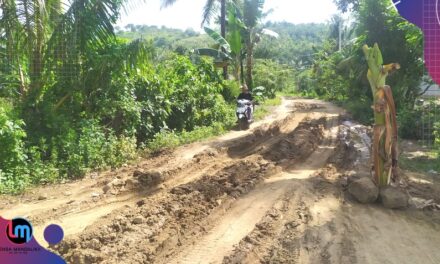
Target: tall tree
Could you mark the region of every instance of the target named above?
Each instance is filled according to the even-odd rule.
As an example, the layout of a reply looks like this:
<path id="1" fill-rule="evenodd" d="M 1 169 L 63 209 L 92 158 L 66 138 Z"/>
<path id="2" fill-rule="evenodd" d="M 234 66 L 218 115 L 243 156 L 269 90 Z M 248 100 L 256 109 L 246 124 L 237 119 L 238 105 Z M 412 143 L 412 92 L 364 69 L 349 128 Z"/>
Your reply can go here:
<path id="1" fill-rule="evenodd" d="M 221 13 L 220 17 L 221 29 L 221 35 L 224 39 L 226 36 L 226 0 L 220 0 L 221 2 Z M 223 68 L 223 75 L 224 79 L 227 79 L 228 77 L 228 69 L 226 64 Z"/>
<path id="2" fill-rule="evenodd" d="M 245 27 L 244 35 L 245 39 L 246 49 L 246 81 L 249 88 L 252 89 L 253 85 L 253 75 L 252 77 L 254 49 L 256 45 L 261 39 L 261 35 L 267 35 L 278 39 L 278 34 L 270 30 L 263 28 L 261 21 L 266 15 L 263 11 L 265 0 L 244 0 L 243 5 L 243 20 Z"/>

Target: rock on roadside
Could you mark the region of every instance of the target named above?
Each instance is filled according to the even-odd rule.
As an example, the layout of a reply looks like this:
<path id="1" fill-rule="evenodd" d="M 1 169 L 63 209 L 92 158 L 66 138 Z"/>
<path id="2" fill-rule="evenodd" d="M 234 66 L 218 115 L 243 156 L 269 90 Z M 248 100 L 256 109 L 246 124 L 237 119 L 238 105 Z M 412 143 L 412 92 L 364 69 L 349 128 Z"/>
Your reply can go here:
<path id="1" fill-rule="evenodd" d="M 143 185 L 157 185 L 163 182 L 164 182 L 164 178 L 161 172 L 153 170 L 145 172 L 137 171 L 136 170 L 133 174 L 133 176 L 136 177 L 139 182 Z"/>
<path id="2" fill-rule="evenodd" d="M 389 186 L 389 187 L 382 188 L 380 191 L 380 196 L 382 203 L 386 208 L 393 209 L 400 209 L 408 207 L 409 195 L 404 191 L 398 188 L 393 187 Z"/>
<path id="3" fill-rule="evenodd" d="M 356 200 L 360 202 L 361 203 L 372 203 L 376 201 L 378 197 L 379 193 L 379 189 L 378 188 L 372 180 L 368 177 L 363 177 L 353 181 L 349 184 L 348 189 L 349 193 L 356 198 Z"/>

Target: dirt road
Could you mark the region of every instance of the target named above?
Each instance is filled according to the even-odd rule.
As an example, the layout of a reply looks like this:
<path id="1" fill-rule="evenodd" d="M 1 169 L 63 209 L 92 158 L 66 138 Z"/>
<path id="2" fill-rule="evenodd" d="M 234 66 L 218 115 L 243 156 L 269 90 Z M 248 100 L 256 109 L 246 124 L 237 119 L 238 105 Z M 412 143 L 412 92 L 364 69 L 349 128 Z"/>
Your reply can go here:
<path id="1" fill-rule="evenodd" d="M 58 223 L 64 228 L 66 235 L 64 242 L 55 249 L 70 263 L 400 263 L 440 263 L 440 218 L 437 212 L 414 210 L 399 211 L 387 210 L 377 205 L 361 205 L 351 199 L 345 192 L 347 176 L 358 170 L 365 170 L 369 163 L 368 128 L 346 121 L 343 110 L 329 103 L 313 100 L 285 98 L 271 116 L 253 125 L 249 131 L 234 131 L 215 139 L 178 148 L 124 167 L 118 170 L 92 174 L 80 181 L 36 189 L 20 197 L 4 197 L 0 208 L 2 217 L 26 216 L 34 223 L 37 239 L 42 242 L 42 228 L 50 223 Z"/>

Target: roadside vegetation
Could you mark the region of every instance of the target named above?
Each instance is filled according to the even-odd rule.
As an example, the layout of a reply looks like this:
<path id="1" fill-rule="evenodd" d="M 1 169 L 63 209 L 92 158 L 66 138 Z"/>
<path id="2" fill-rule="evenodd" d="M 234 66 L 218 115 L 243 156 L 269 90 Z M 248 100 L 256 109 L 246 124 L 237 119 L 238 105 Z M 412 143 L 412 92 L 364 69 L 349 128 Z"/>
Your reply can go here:
<path id="1" fill-rule="evenodd" d="M 92 1 L 73 1 L 67 10 L 63 10 L 59 1 L 51 2 L 51 6 L 36 2 L 7 1 L 1 4 L 0 27 L 0 59 L 2 64 L 0 79 L 0 193 L 17 193 L 32 185 L 51 183 L 61 180 L 81 177 L 89 171 L 117 167 L 139 157 L 140 153 L 156 152 L 163 148 L 178 146 L 220 134 L 232 128 L 235 123 L 235 100 L 244 76 L 234 79 L 231 74 L 238 71 L 232 62 L 228 78 L 223 78 L 221 69 L 211 57 L 193 55 L 193 50 L 203 43 L 220 52 L 227 46 L 219 46 L 209 35 L 172 29 L 130 25 L 123 29 L 112 28 L 123 6 L 121 2 L 105 0 L 103 5 Z M 268 60 L 261 63 L 246 60 L 247 68 L 257 65 L 246 77 L 246 81 L 256 75 L 254 86 L 259 101 L 263 106 L 266 99 L 275 98 L 276 91 L 282 90 L 289 86 L 290 71 L 276 62 Z M 245 21 L 235 36 L 235 50 L 240 53 L 255 46 L 264 3 L 258 0 L 227 7 L 236 14 L 228 18 Z M 272 71 L 275 65 L 278 71 Z M 245 61 L 245 56 L 239 59 Z"/>
<path id="2" fill-rule="evenodd" d="M 320 98 L 334 102 L 349 110 L 355 119 L 365 124 L 373 124 L 372 96 L 366 74 L 368 68 L 360 48 L 364 44 L 380 43 L 385 63 L 398 62 L 402 68 L 388 78 L 388 83 L 391 87 L 396 104 L 399 129 L 399 136 L 404 139 L 421 140 L 428 137 L 426 133 L 430 133 L 431 142 L 422 142 L 434 146 L 434 152 L 440 153 L 440 104 L 438 98 L 422 98 L 425 91 L 421 90 L 422 83 L 429 84 L 434 82 L 426 75 L 423 62 L 423 34 L 417 27 L 403 19 L 393 8 L 389 8 L 389 1 L 365 0 L 336 0 L 342 12 L 350 10 L 354 14 L 355 22 L 346 21 L 340 16 L 335 16 L 329 24 L 329 32 L 328 37 L 310 58 L 303 69 L 297 71 L 297 87 L 300 94 L 307 97 Z M 434 153 L 428 163 L 440 163 L 438 159 Z M 439 167 L 432 164 L 431 169 Z M 342 33 L 339 39 L 339 28 Z"/>
<path id="3" fill-rule="evenodd" d="M 371 123 L 371 94 L 365 75 L 367 69 L 360 48 L 365 43 L 380 42 L 386 61 L 398 61 L 403 68 L 388 80 L 395 93 L 399 115 L 400 135 L 406 138 L 419 139 L 414 124 L 420 121 L 416 102 L 420 96 L 419 86 L 424 76 L 422 57 L 422 35 L 418 29 L 405 21 L 392 9 L 387 9 L 389 0 L 336 0 L 341 10 L 352 9 L 357 24 L 351 24 L 338 15 L 327 23 L 294 25 L 284 22 L 262 22 L 266 14 L 262 11 L 265 1 L 257 0 L 235 1 L 208 1 L 202 19 L 206 24 L 219 15 L 218 25 L 205 29 L 207 34 L 145 25 L 128 25 L 123 28 L 113 28 L 123 7 L 121 1 L 75 1 L 64 11 L 61 1 L 52 1 L 49 6 L 37 1 L 3 1 L 0 5 L 0 120 L 0 193 L 17 193 L 32 185 L 50 183 L 84 176 L 89 171 L 117 167 L 137 158 L 143 153 L 157 152 L 164 148 L 170 148 L 218 135 L 230 130 L 235 124 L 235 99 L 242 83 L 247 83 L 260 103 L 255 112 L 256 119 L 261 119 L 270 112 L 270 108 L 281 103 L 280 95 L 299 95 L 334 101 L 350 110 L 354 118 L 366 123 Z M 440 124 L 431 118 L 436 143 L 440 153 Z M 163 1 L 166 6 L 176 1 Z"/>

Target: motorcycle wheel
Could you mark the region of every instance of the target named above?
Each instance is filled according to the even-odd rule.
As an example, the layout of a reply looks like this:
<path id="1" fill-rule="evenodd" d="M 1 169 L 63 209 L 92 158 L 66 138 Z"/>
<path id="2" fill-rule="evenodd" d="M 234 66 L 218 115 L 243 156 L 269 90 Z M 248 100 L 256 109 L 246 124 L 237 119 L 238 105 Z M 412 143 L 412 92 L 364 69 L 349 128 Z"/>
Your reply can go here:
<path id="1" fill-rule="evenodd" d="M 243 118 L 239 120 L 239 126 L 240 130 L 245 130 L 249 129 L 249 124 L 246 118 Z"/>

